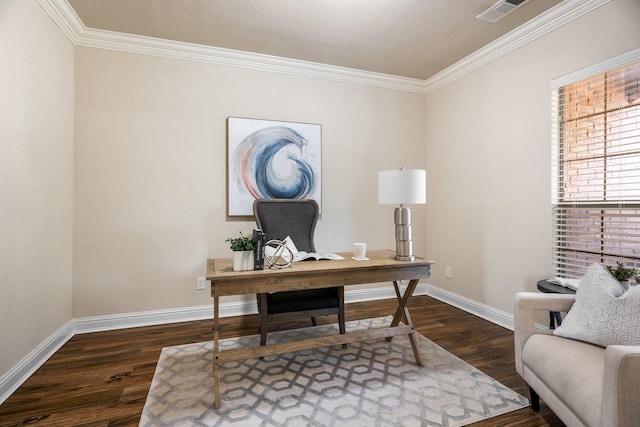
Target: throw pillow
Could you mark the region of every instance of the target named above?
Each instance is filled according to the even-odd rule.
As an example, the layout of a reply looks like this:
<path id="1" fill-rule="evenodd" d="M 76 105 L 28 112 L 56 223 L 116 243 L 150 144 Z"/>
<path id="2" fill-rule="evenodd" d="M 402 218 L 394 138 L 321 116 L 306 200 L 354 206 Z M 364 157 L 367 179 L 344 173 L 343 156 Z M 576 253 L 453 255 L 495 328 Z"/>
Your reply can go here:
<path id="1" fill-rule="evenodd" d="M 640 286 L 636 286 L 625 292 L 621 284 L 602 266 L 598 264 L 593 264 L 581 280 L 576 295 L 576 299 L 574 304 L 559 327 L 554 330 L 554 335 L 583 341 L 605 347 L 609 345 L 640 345 Z"/>

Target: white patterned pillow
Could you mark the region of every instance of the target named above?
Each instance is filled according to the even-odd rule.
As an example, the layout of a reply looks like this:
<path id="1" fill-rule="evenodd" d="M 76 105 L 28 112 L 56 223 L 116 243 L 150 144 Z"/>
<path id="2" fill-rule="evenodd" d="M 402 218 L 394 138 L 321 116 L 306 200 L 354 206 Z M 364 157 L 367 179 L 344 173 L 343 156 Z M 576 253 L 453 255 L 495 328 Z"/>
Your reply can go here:
<path id="1" fill-rule="evenodd" d="M 625 292 L 621 284 L 602 266 L 598 264 L 593 264 L 581 280 L 576 295 L 575 303 L 567 314 L 565 319 L 559 327 L 554 330 L 554 335 L 584 341 L 605 347 L 609 345 L 640 345 L 640 286 L 636 286 Z"/>

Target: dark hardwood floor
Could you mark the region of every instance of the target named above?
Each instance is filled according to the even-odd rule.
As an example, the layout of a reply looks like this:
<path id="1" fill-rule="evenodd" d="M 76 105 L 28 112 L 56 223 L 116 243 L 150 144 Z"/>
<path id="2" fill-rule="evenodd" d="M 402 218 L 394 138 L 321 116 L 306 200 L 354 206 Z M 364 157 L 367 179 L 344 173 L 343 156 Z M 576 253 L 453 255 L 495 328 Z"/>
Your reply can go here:
<path id="1" fill-rule="evenodd" d="M 191 322 L 76 335 L 57 352 L 8 399 L 0 407 L 0 426 L 137 426 L 162 347 L 213 339 L 212 321 Z M 513 332 L 426 296 L 416 296 L 410 305 L 410 313 L 418 331 L 442 347 L 514 390 L 526 396 L 526 386 L 514 369 Z M 481 426 L 564 426 L 541 401 L 541 410 L 538 414 L 527 408 L 475 424 Z M 395 310 L 395 299 L 371 302 L 347 304 L 347 321 L 389 315 Z M 258 316 L 253 315 L 221 319 L 221 338 L 258 333 Z M 318 321 L 327 323 L 336 321 L 334 315 Z M 278 329 L 294 326 L 293 322 L 279 324 Z M 306 321 L 300 326 L 310 326 Z"/>

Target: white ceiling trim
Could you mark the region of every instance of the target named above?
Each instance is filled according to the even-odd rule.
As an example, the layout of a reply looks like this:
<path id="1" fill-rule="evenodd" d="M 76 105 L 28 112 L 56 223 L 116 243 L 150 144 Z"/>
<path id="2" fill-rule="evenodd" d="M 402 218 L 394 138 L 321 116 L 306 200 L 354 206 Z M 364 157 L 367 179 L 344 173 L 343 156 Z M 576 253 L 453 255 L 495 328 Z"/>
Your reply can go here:
<path id="1" fill-rule="evenodd" d="M 612 0 L 566 0 L 535 18 L 464 58 L 458 62 L 425 81 L 425 93 L 430 93 L 462 77 L 483 66 L 488 64 L 513 51 L 582 16 L 607 3 Z"/>
<path id="2" fill-rule="evenodd" d="M 640 48 L 638 48 L 627 52 L 608 59 L 596 64 L 584 68 L 563 76 L 556 78 L 550 82 L 550 89 L 557 89 L 561 87 L 614 69 L 640 60 Z"/>
<path id="3" fill-rule="evenodd" d="M 263 71 L 358 84 L 412 92 L 424 93 L 424 81 L 420 80 L 329 65 L 280 57 L 187 43 L 159 39 L 141 36 L 135 36 L 102 30 L 85 29 L 75 44 L 79 46 L 98 48 L 191 61 Z"/>
<path id="4" fill-rule="evenodd" d="M 470 55 L 427 80 L 416 79 L 285 58 L 147 37 L 94 29 L 85 27 L 67 0 L 37 0 L 74 45 L 112 50 L 227 66 L 356 84 L 424 94 L 432 92 L 579 17 L 610 1 L 611 0 L 567 0 Z"/>
<path id="5" fill-rule="evenodd" d="M 300 76 L 371 86 L 418 93 L 424 93 L 424 80 L 391 75 L 286 58 L 194 44 L 88 28 L 82 22 L 66 0 L 37 0 L 75 46 L 90 47 L 183 60 L 192 61 Z"/>

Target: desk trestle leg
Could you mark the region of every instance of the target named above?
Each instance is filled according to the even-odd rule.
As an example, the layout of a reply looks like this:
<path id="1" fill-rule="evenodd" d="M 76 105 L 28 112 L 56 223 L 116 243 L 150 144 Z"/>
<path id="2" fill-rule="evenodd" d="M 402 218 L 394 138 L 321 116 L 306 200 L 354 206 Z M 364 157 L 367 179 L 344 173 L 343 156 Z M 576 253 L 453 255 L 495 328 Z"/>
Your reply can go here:
<path id="1" fill-rule="evenodd" d="M 398 281 L 393 282 L 396 295 L 398 302 L 398 307 L 390 327 L 397 327 L 401 320 L 408 326 L 413 326 L 409 311 L 407 305 L 415 290 L 419 282 L 418 278 L 409 281 L 409 283 L 403 296 L 401 293 Z M 414 330 L 408 336 L 410 341 L 416 362 L 420 366 L 424 366 Z M 391 340 L 392 336 L 386 339 Z"/>
<path id="2" fill-rule="evenodd" d="M 214 395 L 214 408 L 220 408 L 220 382 L 219 341 L 219 296 L 213 296 L 214 323 L 214 349 L 213 353 Z"/>

